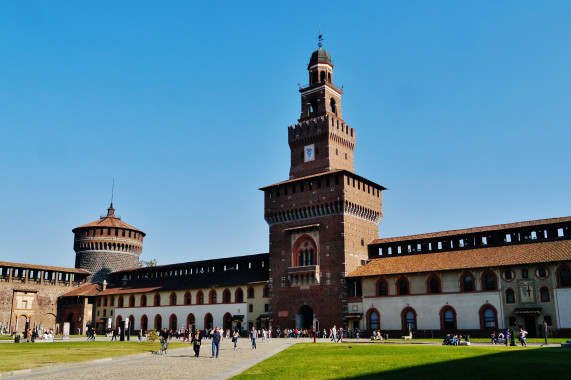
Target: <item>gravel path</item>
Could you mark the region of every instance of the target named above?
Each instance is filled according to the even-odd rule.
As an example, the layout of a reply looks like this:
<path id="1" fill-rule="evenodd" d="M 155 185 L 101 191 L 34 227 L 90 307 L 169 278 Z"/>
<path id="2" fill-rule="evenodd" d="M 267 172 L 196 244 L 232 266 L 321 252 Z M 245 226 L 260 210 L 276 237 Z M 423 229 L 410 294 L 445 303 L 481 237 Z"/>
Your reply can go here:
<path id="1" fill-rule="evenodd" d="M 13 379 L 20 378 L 71 380 L 100 378 L 101 379 L 135 379 L 139 380 L 163 378 L 205 379 L 213 380 L 218 379 L 227 379 L 237 374 L 296 343 L 295 339 L 275 339 L 270 343 L 262 343 L 258 340 L 257 349 L 252 351 L 249 339 L 243 338 L 238 341 L 238 350 L 233 350 L 233 343 L 227 338 L 221 344 L 219 358 L 211 358 L 212 351 L 210 341 L 204 340 L 199 359 L 194 357 L 194 352 L 190 347 L 168 351 L 168 355 L 142 354 L 133 355 L 111 359 L 103 359 L 86 363 L 80 363 L 52 368 L 37 369 L 30 371 L 23 371 L 9 377 Z"/>

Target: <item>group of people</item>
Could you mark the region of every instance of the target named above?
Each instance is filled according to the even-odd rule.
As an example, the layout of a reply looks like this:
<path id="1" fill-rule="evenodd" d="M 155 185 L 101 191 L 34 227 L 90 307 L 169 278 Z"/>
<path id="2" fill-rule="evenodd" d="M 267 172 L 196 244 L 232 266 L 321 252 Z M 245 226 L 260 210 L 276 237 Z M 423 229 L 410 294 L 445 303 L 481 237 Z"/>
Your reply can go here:
<path id="1" fill-rule="evenodd" d="M 514 331 L 508 328 L 505 332 L 505 335 L 502 331 L 498 332 L 494 331 L 491 335 L 491 344 L 500 344 L 504 343 L 506 346 L 511 345 L 515 345 L 515 335 Z M 518 336 L 518 340 L 523 347 L 527 347 L 527 338 L 528 332 L 526 331 L 520 325 Z"/>
<path id="2" fill-rule="evenodd" d="M 444 340 L 443 345 L 461 345 L 463 341 L 463 337 L 464 339 L 466 338 L 459 334 L 447 334 Z"/>

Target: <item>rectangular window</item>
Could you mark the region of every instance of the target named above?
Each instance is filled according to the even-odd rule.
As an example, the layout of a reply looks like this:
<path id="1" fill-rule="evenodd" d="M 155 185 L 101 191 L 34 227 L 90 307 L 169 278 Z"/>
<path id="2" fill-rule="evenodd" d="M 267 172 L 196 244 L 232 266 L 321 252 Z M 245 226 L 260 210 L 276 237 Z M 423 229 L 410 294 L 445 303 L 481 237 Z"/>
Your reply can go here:
<path id="1" fill-rule="evenodd" d="M 563 228 L 559 228 L 557 231 L 558 237 L 562 237 L 564 236 L 564 232 Z"/>
<path id="2" fill-rule="evenodd" d="M 531 231 L 531 238 L 532 240 L 536 240 L 537 238 L 537 232 L 535 231 Z"/>
<path id="3" fill-rule="evenodd" d="M 484 236 L 482 238 L 482 243 L 483 245 L 487 245 L 487 238 L 488 237 Z"/>
<path id="4" fill-rule="evenodd" d="M 397 246 L 397 253 L 400 254 L 402 253 L 401 248 L 401 246 Z"/>
<path id="5" fill-rule="evenodd" d="M 509 242 L 507 243 L 511 242 L 511 234 L 506 234 L 505 238 L 505 242 Z"/>

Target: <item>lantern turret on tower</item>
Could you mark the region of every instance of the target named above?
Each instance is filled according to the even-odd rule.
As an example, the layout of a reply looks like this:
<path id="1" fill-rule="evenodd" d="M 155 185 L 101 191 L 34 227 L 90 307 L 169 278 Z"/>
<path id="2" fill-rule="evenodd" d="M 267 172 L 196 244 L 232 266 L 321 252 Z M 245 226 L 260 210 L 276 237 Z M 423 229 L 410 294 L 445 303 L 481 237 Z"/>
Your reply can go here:
<path id="1" fill-rule="evenodd" d="M 333 66 L 330 54 L 321 48 L 321 41 L 318 49 L 312 53 L 307 69 L 309 73 L 309 85 L 300 87 L 301 101 L 301 114 L 297 124 L 288 128 L 288 140 L 291 151 L 291 162 L 290 175 L 291 179 L 339 169 L 354 172 L 355 131 L 344 122 L 341 111 L 341 99 L 343 91 L 333 84 Z"/>

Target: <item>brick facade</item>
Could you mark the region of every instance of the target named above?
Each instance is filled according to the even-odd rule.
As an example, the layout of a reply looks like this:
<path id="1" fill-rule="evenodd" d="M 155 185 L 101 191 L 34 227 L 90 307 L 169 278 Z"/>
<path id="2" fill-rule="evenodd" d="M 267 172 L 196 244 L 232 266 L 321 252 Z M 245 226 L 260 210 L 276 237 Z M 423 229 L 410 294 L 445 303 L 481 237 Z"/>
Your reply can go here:
<path id="1" fill-rule="evenodd" d="M 378 224 L 382 216 L 382 194 L 383 187 L 354 174 L 353 152 L 355 147 L 355 131 L 341 119 L 341 90 L 332 84 L 332 68 L 329 54 L 320 49 L 313 54 L 309 67 L 310 83 L 308 87 L 301 88 L 302 110 L 298 125 L 289 127 L 288 140 L 291 151 L 290 180 L 262 188 L 265 193 L 265 205 L 264 214 L 270 229 L 270 276 L 272 325 L 276 328 L 329 328 L 334 325 L 348 326 L 344 316 L 347 312 L 347 285 L 345 281 L 346 274 L 367 261 L 367 245 L 378 237 Z"/>

